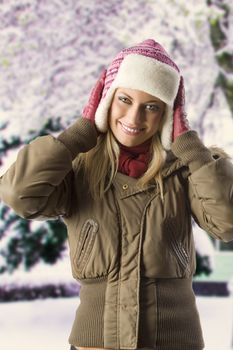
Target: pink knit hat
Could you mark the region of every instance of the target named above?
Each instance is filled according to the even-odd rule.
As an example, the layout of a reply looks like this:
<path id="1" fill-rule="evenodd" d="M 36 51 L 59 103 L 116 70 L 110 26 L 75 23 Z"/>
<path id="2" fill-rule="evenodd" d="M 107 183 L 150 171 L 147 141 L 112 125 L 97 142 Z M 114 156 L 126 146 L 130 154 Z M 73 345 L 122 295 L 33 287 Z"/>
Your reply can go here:
<path id="1" fill-rule="evenodd" d="M 106 132 L 108 128 L 108 113 L 115 90 L 119 87 L 130 88 L 140 90 L 159 98 L 166 103 L 166 110 L 164 116 L 163 128 L 161 134 L 161 141 L 164 148 L 168 150 L 171 145 L 173 122 L 173 107 L 175 99 L 177 95 L 180 81 L 180 73 L 178 68 L 161 45 L 152 39 L 148 39 L 139 44 L 129 48 L 123 49 L 115 58 L 107 70 L 103 94 L 96 112 L 95 119 L 95 123 L 100 132 Z"/>

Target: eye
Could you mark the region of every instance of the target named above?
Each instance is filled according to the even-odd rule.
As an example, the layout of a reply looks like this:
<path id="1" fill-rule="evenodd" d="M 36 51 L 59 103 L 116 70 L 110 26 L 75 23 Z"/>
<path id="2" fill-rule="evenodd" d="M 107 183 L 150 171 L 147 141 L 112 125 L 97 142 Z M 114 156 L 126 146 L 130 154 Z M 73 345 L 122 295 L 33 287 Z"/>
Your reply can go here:
<path id="1" fill-rule="evenodd" d="M 124 96 L 118 96 L 118 100 L 124 103 L 130 104 L 131 101 L 129 100 L 130 99 Z"/>
<path id="2" fill-rule="evenodd" d="M 160 110 L 160 106 L 155 104 L 149 104 L 145 106 L 145 107 L 147 111 L 155 112 L 159 112 Z"/>

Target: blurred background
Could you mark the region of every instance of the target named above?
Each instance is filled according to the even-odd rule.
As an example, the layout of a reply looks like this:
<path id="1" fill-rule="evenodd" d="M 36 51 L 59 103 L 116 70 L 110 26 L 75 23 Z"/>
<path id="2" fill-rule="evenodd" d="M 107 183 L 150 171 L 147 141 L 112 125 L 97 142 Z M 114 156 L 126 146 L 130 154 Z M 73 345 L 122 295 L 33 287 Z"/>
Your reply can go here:
<path id="1" fill-rule="evenodd" d="M 20 148 L 38 136 L 48 134 L 56 135 L 79 117 L 94 84 L 101 71 L 123 47 L 129 46 L 152 37 L 164 46 L 181 68 L 185 80 L 187 111 L 191 127 L 197 130 L 206 146 L 219 145 L 233 158 L 233 0 L 130 0 L 75 0 L 0 0 L 0 176 L 15 159 Z M 33 222 L 21 219 L 0 201 L 0 348 L 6 350 L 68 349 L 68 337 L 78 302 L 79 285 L 72 278 L 68 255 L 66 229 L 61 221 Z M 214 240 L 194 224 L 194 231 L 197 254 L 197 270 L 194 280 L 194 288 L 200 313 L 207 350 L 228 350 L 233 348 L 233 242 L 227 243 Z"/>

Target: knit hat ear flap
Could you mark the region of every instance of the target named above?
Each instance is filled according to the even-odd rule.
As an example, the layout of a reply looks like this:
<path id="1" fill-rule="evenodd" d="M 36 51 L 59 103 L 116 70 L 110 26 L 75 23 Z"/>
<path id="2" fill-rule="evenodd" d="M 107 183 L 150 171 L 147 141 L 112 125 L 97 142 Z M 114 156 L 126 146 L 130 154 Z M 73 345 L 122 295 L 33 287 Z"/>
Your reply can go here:
<path id="1" fill-rule="evenodd" d="M 161 140 L 162 144 L 165 149 L 170 149 L 173 123 L 173 106 L 178 90 L 180 79 L 179 69 L 171 59 L 161 45 L 156 42 L 152 39 L 148 39 L 142 43 L 130 48 L 122 50 L 116 57 L 110 66 L 107 71 L 102 98 L 96 111 L 95 120 L 95 124 L 100 132 L 106 132 L 108 128 L 108 115 L 112 100 L 116 89 L 120 87 L 139 90 L 143 91 L 160 99 L 166 103 L 166 109 L 164 117 L 163 129 L 161 133 Z"/>
<path id="2" fill-rule="evenodd" d="M 165 112 L 163 116 L 163 121 L 162 128 L 160 136 L 162 145 L 165 150 L 169 150 L 171 147 L 172 140 L 173 124 L 173 109 L 171 106 L 167 105 L 166 104 Z"/>

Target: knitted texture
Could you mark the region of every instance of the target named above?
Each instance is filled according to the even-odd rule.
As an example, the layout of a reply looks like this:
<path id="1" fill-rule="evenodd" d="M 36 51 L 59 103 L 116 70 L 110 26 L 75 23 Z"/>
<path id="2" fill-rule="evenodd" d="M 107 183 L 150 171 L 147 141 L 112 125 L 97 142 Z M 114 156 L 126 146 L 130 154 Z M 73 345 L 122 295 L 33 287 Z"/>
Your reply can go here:
<path id="1" fill-rule="evenodd" d="M 91 92 L 87 105 L 84 108 L 82 114 L 83 117 L 90 120 L 94 125 L 95 123 L 95 113 L 101 99 L 105 81 L 106 70 L 104 69 L 101 74 L 94 87 Z"/>
<path id="2" fill-rule="evenodd" d="M 151 139 L 147 140 L 147 141 L 140 145 L 132 147 L 127 147 L 122 145 L 118 145 L 120 146 L 120 151 L 118 167 L 118 171 L 129 176 L 136 178 L 138 178 L 143 175 L 146 171 L 151 157 L 150 153 Z"/>
<path id="3" fill-rule="evenodd" d="M 106 73 L 105 84 L 103 92 L 103 98 L 105 97 L 108 90 L 115 79 L 118 72 L 120 66 L 123 60 L 127 55 L 132 54 L 136 54 L 141 55 L 155 59 L 170 66 L 179 72 L 178 66 L 174 63 L 165 50 L 160 44 L 152 39 L 147 39 L 138 45 L 128 48 L 123 49 L 116 57 L 112 62 L 108 69 Z"/>
<path id="4" fill-rule="evenodd" d="M 209 162 L 213 161 L 213 158 L 209 149 L 206 147 L 204 145 L 198 136 L 196 131 L 191 130 L 184 133 L 178 137 L 176 139 L 172 145 L 171 149 L 174 154 L 179 158 L 180 158 L 183 163 L 189 166 L 190 171 L 193 172 Z"/>
<path id="5" fill-rule="evenodd" d="M 75 320 L 69 339 L 70 344 L 74 345 L 78 347 L 93 347 L 104 348 L 104 331 L 103 327 L 104 321 L 104 312 L 105 296 L 107 284 L 105 280 L 100 283 L 94 283 L 83 285 L 80 292 L 80 304 L 78 310 L 76 314 Z"/>
<path id="6" fill-rule="evenodd" d="M 182 350 L 200 350 L 204 347 L 199 319 L 196 308 L 194 295 L 192 289 L 192 279 L 163 278 L 156 281 L 155 279 L 143 278 L 141 282 L 140 287 L 142 292 L 140 297 L 141 304 L 139 330 L 139 338 L 138 349 L 154 349 L 163 350 L 167 349 Z M 106 303 L 105 299 L 106 295 L 106 281 L 104 280 L 97 283 L 86 284 L 82 286 L 80 296 L 80 305 L 76 314 L 75 320 L 69 340 L 69 343 L 80 347 L 89 347 L 108 348 L 105 344 L 110 339 L 106 339 L 105 328 L 109 326 L 104 314 Z M 112 338 L 117 342 L 118 332 L 112 334 Z M 184 308 L 189 316 L 188 319 L 184 317 Z M 116 308 L 113 303 L 112 308 Z"/>
<path id="7" fill-rule="evenodd" d="M 151 38 L 141 43 L 132 47 L 124 49 L 119 53 L 108 68 L 106 74 L 102 96 L 95 115 L 95 122 L 97 129 L 101 132 L 106 132 L 108 129 L 108 123 L 109 111 L 114 94 L 118 87 L 143 91 L 162 100 L 166 105 L 165 111 L 163 117 L 163 125 L 161 133 L 161 142 L 165 150 L 169 150 L 172 142 L 173 126 L 173 108 L 180 83 L 180 74 L 179 69 L 162 46 Z"/>
<path id="8" fill-rule="evenodd" d="M 173 126 L 173 131 L 172 140 L 174 141 L 178 136 L 187 131 L 190 129 L 188 121 L 186 117 L 187 115 L 185 109 L 185 93 L 183 77 L 181 75 L 180 83 L 177 95 L 174 104 Z"/>
<path id="9" fill-rule="evenodd" d="M 91 121 L 87 119 L 83 118 L 79 118 L 75 123 L 65 130 L 57 137 L 70 151 L 72 155 L 72 159 L 74 159 L 78 153 L 82 153 L 86 152 L 95 146 L 97 142 L 97 133 Z"/>

